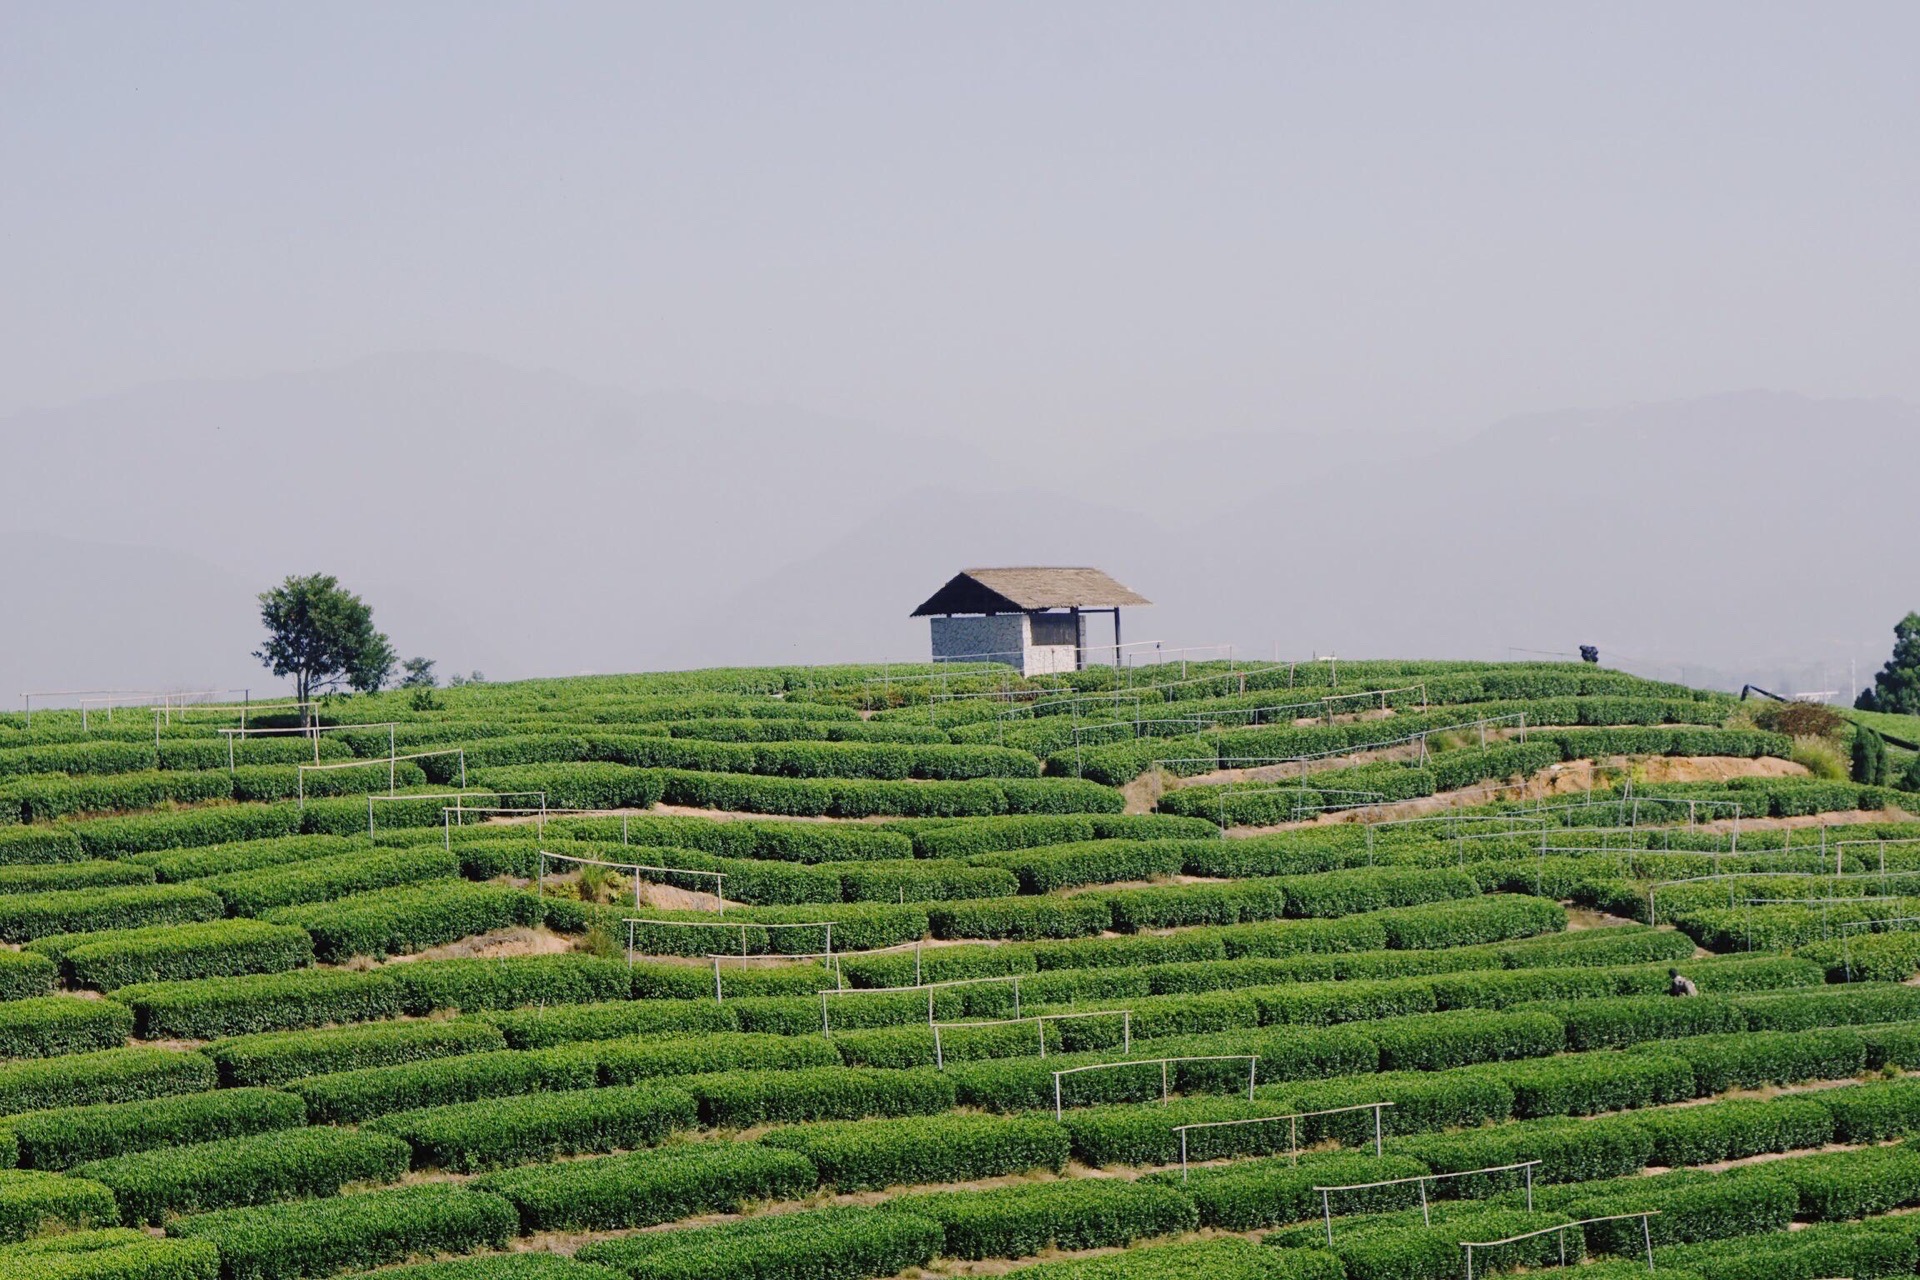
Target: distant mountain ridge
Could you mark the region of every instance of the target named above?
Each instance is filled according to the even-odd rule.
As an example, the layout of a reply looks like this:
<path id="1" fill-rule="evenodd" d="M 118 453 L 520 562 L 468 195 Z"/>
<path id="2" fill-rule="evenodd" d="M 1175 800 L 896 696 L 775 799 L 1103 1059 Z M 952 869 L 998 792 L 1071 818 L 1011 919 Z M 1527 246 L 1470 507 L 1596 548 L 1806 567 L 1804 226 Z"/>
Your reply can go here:
<path id="1" fill-rule="evenodd" d="M 253 594 L 287 572 L 332 571 L 366 595 L 401 649 L 503 677 L 738 662 L 918 657 L 925 629 L 904 615 L 962 564 L 1051 561 L 1100 564 L 1157 602 L 1128 619 L 1129 639 L 1238 644 L 1242 653 L 1505 657 L 1509 647 L 1569 651 L 1580 642 L 1650 663 L 1729 672 L 1878 666 L 1892 621 L 1920 602 L 1902 569 L 1920 514 L 1905 491 L 1920 468 L 1920 410 L 1901 402 L 1742 392 L 1690 401 L 1520 415 L 1452 443 L 1412 432 L 1354 439 L 1300 433 L 1102 449 L 1053 440 L 932 440 L 779 406 L 742 406 L 685 394 L 642 395 L 463 355 L 389 355 L 330 369 L 227 381 L 179 382 L 0 419 L 0 473 L 15 479 L 1 512 L 14 606 L 0 614 L 0 692 L 68 684 L 270 682 L 246 655 L 254 642 Z"/>

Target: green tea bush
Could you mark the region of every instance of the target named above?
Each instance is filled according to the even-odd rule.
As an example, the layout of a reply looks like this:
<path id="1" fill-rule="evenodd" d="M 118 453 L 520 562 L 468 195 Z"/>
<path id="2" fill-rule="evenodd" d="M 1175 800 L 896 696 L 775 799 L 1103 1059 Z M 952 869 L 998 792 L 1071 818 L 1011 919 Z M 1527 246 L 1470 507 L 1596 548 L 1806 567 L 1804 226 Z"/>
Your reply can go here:
<path id="1" fill-rule="evenodd" d="M 1644 1046 L 1645 1051 L 1687 1061 L 1694 1072 L 1696 1092 L 1706 1097 L 1734 1088 L 1753 1088 L 1819 1079 L 1842 1079 L 1862 1073 L 1866 1068 L 1866 1046 L 1861 1037 L 1844 1027 L 1792 1032 L 1754 1032 L 1661 1040 Z"/>
<path id="2" fill-rule="evenodd" d="M 1181 873 L 1185 856 L 1178 841 L 1092 841 L 976 855 L 973 864 L 1012 871 L 1019 879 L 1019 893 L 1041 894 L 1084 885 L 1168 877 Z"/>
<path id="3" fill-rule="evenodd" d="M 1241 1239 L 1223 1238 L 1195 1242 L 1154 1245 L 1120 1253 L 1023 1267 L 1010 1274 L 1022 1280 L 1344 1280 L 1345 1274 L 1341 1261 L 1331 1253 L 1309 1248 L 1265 1249 Z"/>
<path id="4" fill-rule="evenodd" d="M 1348 1280 L 1451 1280 L 1460 1274 L 1463 1254 L 1461 1241 L 1498 1241 L 1568 1221 L 1567 1216 L 1467 1204 L 1434 1213 L 1431 1227 L 1425 1226 L 1419 1213 L 1386 1215 L 1349 1226 L 1345 1233 L 1336 1232 L 1330 1250 L 1344 1265 Z M 1559 1235 L 1551 1233 L 1475 1253 L 1475 1275 L 1558 1264 L 1561 1258 Z M 1265 1244 L 1292 1248 L 1325 1246 L 1325 1237 L 1318 1223 L 1308 1227 L 1283 1230 L 1266 1237 Z M 1578 1229 L 1566 1231 L 1566 1258 L 1573 1263 L 1584 1253 L 1584 1241 Z"/>
<path id="5" fill-rule="evenodd" d="M 313 963 L 313 945 L 305 930 L 253 920 L 214 920 L 203 923 L 167 925 L 125 931 L 55 936 L 28 945 L 34 951 L 48 944 L 73 984 L 108 991 L 137 983 L 283 972 Z"/>
<path id="6" fill-rule="evenodd" d="M 485 1175 L 472 1185 L 501 1196 L 515 1205 L 523 1233 L 562 1231 L 607 1231 L 651 1226 L 705 1213 L 734 1212 L 747 1202 L 793 1200 L 812 1192 L 818 1177 L 810 1161 L 795 1153 L 742 1142 L 712 1142 L 672 1145 L 656 1150 L 523 1167 Z"/>
<path id="7" fill-rule="evenodd" d="M 42 865 L 82 861 L 92 856 L 82 845 L 72 828 L 41 826 L 23 829 L 9 829 L 0 825 L 0 865 Z"/>
<path id="8" fill-rule="evenodd" d="M 1786 992 L 1736 996 L 1734 1003 L 1752 1030 L 1802 1030 L 1814 1027 L 1920 1020 L 1920 987 L 1860 983 L 1807 993 Z"/>
<path id="9" fill-rule="evenodd" d="M 1179 1160 L 1180 1146 L 1173 1126 L 1231 1120 L 1249 1120 L 1321 1108 L 1277 1103 L 1266 1099 L 1188 1098 L 1164 1103 L 1105 1106 L 1066 1113 L 1062 1122 L 1071 1136 L 1073 1157 L 1087 1164 L 1097 1166 L 1115 1165 L 1168 1164 Z M 1262 1156 L 1289 1152 L 1289 1125 L 1284 1121 L 1273 1123 L 1196 1131 L 1189 1138 L 1192 1159 L 1217 1159 L 1233 1156 Z M 1311 1127 L 1302 1122 L 1301 1145 L 1312 1143 Z"/>
<path id="10" fill-rule="evenodd" d="M 1187 1232 L 1199 1224 L 1194 1201 L 1173 1186 L 1105 1179 L 1081 1179 L 1013 1186 L 988 1192 L 958 1191 L 910 1195 L 887 1202 L 888 1211 L 906 1213 L 938 1223 L 943 1231 L 942 1255 L 969 1260 L 1027 1257 L 1049 1249 L 1082 1250 L 1128 1246 L 1138 1240 Z"/>
<path id="11" fill-rule="evenodd" d="M 702 1122 L 716 1127 L 746 1128 L 764 1124 L 785 1124 L 815 1121 L 934 1115 L 949 1111 L 957 1104 L 954 1082 L 933 1071 L 889 1071 L 834 1066 L 809 1069 L 726 1072 L 689 1077 L 675 1082 L 695 1098 Z"/>
<path id="12" fill-rule="evenodd" d="M 924 858 L 960 858 L 994 851 L 1107 839 L 1147 840 L 1217 838 L 1217 828 L 1206 820 L 1168 817 L 1161 815 L 1077 814 L 1024 816 L 990 819 L 909 819 L 886 823 L 886 830 L 905 834 L 911 839 L 913 855 Z"/>
<path id="13" fill-rule="evenodd" d="M 928 951 L 921 958 L 926 981 L 1000 973 L 1156 966 L 1175 962 L 1226 959 L 1227 952 L 1224 929 L 1198 929 L 1165 936 L 1107 937 L 994 946 L 949 947 Z M 916 980 L 903 975 L 916 972 L 914 956 L 869 959 L 841 965 L 851 983 L 873 986 L 885 972 L 895 973 L 894 986 Z M 1299 925 L 1310 930 L 1319 925 Z"/>
<path id="14" fill-rule="evenodd" d="M 336 1194 L 348 1182 L 395 1180 L 407 1171 L 407 1145 L 384 1135 L 325 1127 L 290 1129 L 191 1145 L 161 1148 L 84 1163 L 73 1168 L 76 1177 L 92 1179 L 110 1188 L 126 1225 L 157 1224 L 172 1215 Z"/>
<path id="15" fill-rule="evenodd" d="M 74 824 L 70 831 L 90 857 L 122 857 L 129 854 L 168 849 L 183 849 L 297 835 L 302 829 L 302 816 L 296 804 L 268 805 L 221 805 L 197 810 L 113 818 L 93 818 Z M 364 805 L 360 829 L 364 829 Z"/>
<path id="16" fill-rule="evenodd" d="M 944 939 L 965 938 L 1021 940 L 1086 937 L 1099 933 L 1111 923 L 1108 905 L 1092 897 L 1014 897 L 970 900 L 928 905 L 927 914 L 933 936 Z"/>
<path id="17" fill-rule="evenodd" d="M 151 869 L 120 862 L 102 860 L 43 865 L 0 865 L 0 895 L 18 894 L 112 886 L 154 884 L 155 878 Z"/>
<path id="18" fill-rule="evenodd" d="M 1664 1248 L 1656 1252 L 1657 1265 L 1676 1274 L 1690 1274 L 1702 1280 L 1816 1280 L 1821 1277 L 1845 1276 L 1863 1279 L 1910 1274 L 1915 1269 L 1916 1245 L 1912 1231 L 1890 1229 L 1888 1224 L 1815 1225 L 1803 1231 L 1770 1233 L 1763 1238 L 1740 1238 Z"/>
<path id="19" fill-rule="evenodd" d="M 1214 933 L 1227 958 L 1237 959 L 1253 957 L 1272 958 L 1305 954 L 1381 950 L 1387 947 L 1387 932 L 1381 915 L 1367 915 L 1327 920 L 1301 920 L 1266 922 L 1221 928 Z M 1413 910 L 1450 910 L 1448 906 Z"/>
<path id="20" fill-rule="evenodd" d="M 791 1072 L 842 1065 L 840 1054 L 828 1040 L 810 1035 L 799 1037 L 743 1032 L 671 1034 L 596 1041 L 585 1046 L 596 1063 L 603 1083 L 621 1086 L 655 1078 L 721 1072 Z"/>
<path id="21" fill-rule="evenodd" d="M 1762 1102 L 1729 1100 L 1706 1106 L 1651 1110 L 1621 1120 L 1652 1139 L 1648 1163 L 1673 1167 L 1714 1163 L 1768 1153 L 1817 1148 L 1833 1140 L 1835 1127 L 1832 1112 L 1817 1102 L 1787 1098 Z"/>
<path id="22" fill-rule="evenodd" d="M 990 745 L 921 745 L 883 742 L 767 741 L 755 743 L 646 735 L 595 739 L 589 746 L 594 758 L 641 768 L 754 774 L 789 778 L 965 780 L 988 778 L 1037 778 L 1041 764 L 1031 753 Z"/>
<path id="23" fill-rule="evenodd" d="M 0 1280 L 217 1280 L 219 1273 L 218 1250 L 204 1242 L 148 1238 L 144 1233 L 113 1228 L 104 1230 L 55 1235 L 0 1248 Z"/>
<path id="24" fill-rule="evenodd" d="M 1545 1002 L 1536 1007 L 1560 1017 L 1565 1024 L 1567 1048 L 1578 1051 L 1623 1047 L 1645 1041 L 1745 1031 L 1748 1020 L 1730 1000 L 1709 995 L 1677 1000 L 1666 995 L 1617 999 Z"/>
<path id="25" fill-rule="evenodd" d="M 485 1247 L 502 1248 L 513 1235 L 518 1221 L 511 1205 L 497 1196 L 445 1184 L 427 1184 L 300 1203 L 218 1211 L 176 1220 L 168 1225 L 169 1235 L 212 1242 L 220 1253 L 223 1280 L 294 1280 L 356 1268 L 368 1268 L 434 1253 L 469 1253 Z"/>
<path id="26" fill-rule="evenodd" d="M 525 1009 L 484 1014 L 485 1020 L 500 1028 L 509 1046 L 516 1049 L 540 1048 L 578 1041 L 607 1040 L 655 1032 L 739 1031 L 738 1001 L 674 1001 L 658 1000 Z"/>
<path id="27" fill-rule="evenodd" d="M 540 899 L 522 889 L 451 879 L 361 893 L 331 901 L 280 908 L 263 914 L 269 922 L 299 926 L 312 936 L 316 956 L 324 962 L 339 963 L 358 955 L 382 959 L 509 927 L 534 925 L 545 918 Z"/>
<path id="28" fill-rule="evenodd" d="M 621 808 L 651 808 L 659 803 L 664 779 L 656 770 L 631 770 L 622 764 L 530 764 L 516 768 L 473 771 L 471 780 L 494 791 L 545 791 L 550 806 L 591 810 L 617 810 Z"/>
<path id="29" fill-rule="evenodd" d="M 1319 1025 L 1363 1021 L 1433 1012 L 1437 1005 L 1430 985 L 1418 978 L 1375 981 L 1359 980 L 1275 986 L 1244 990 L 1240 994 L 1256 1002 L 1261 1024 Z"/>
<path id="30" fill-rule="evenodd" d="M 0 1241 L 20 1241 L 51 1229 L 79 1230 L 112 1224 L 118 1219 L 113 1192 L 97 1181 L 40 1171 L 0 1170 Z M 39 1274 L 28 1268 L 22 1274 Z"/>
<path id="31" fill-rule="evenodd" d="M 922 901 L 1010 896 L 1019 892 L 1019 881 L 1011 871 L 993 867 L 973 866 L 950 860 L 903 860 L 838 864 L 835 868 L 841 895 L 846 901 Z"/>
<path id="32" fill-rule="evenodd" d="M 835 952 L 878 949 L 918 940 L 927 934 L 929 913 L 924 906 L 913 904 L 845 903 L 833 906 L 757 907 L 728 912 L 725 921 L 717 921 L 710 911 L 647 911 L 648 919 L 696 923 L 713 927 L 635 926 L 632 931 L 636 951 L 642 955 L 702 958 L 717 950 L 735 954 L 813 954 L 825 950 L 825 929 L 817 926 L 821 920 L 834 920 L 833 941 Z M 628 930 L 620 922 L 632 914 L 625 908 L 599 909 L 608 925 L 624 938 Z M 771 929 L 753 928 L 757 924 L 804 924 L 816 927 Z"/>
<path id="33" fill-rule="evenodd" d="M 295 1079 L 286 1087 L 304 1101 L 308 1118 L 315 1123 L 355 1123 L 393 1113 L 495 1098 L 518 1097 L 537 1092 L 594 1088 L 601 1083 L 599 1061 L 589 1046 L 564 1046 L 553 1049 L 526 1051 L 498 1050 L 347 1070 Z"/>
<path id="34" fill-rule="evenodd" d="M 50 995 L 53 991 L 58 970 L 54 962 L 44 956 L 28 952 L 0 951 L 0 1002 Z"/>
<path id="35" fill-rule="evenodd" d="M 1250 1231 L 1296 1223 L 1320 1212 L 1320 1196 L 1314 1187 L 1355 1185 L 1417 1176 L 1431 1171 L 1420 1159 L 1394 1155 L 1375 1157 L 1370 1154 L 1308 1155 L 1295 1162 L 1284 1158 L 1249 1160 L 1191 1170 L 1183 1183 L 1178 1173 L 1150 1176 L 1180 1188 L 1196 1205 L 1200 1224 L 1232 1232 Z M 1417 1206 L 1419 1193 L 1413 1183 L 1341 1193 L 1334 1198 L 1341 1213 L 1385 1212 Z"/>
<path id="36" fill-rule="evenodd" d="M 1898 1023 L 1857 1025 L 1853 1029 L 1865 1046 L 1867 1067 L 1874 1070 L 1890 1067 L 1905 1069 L 1920 1065 L 1920 1024 Z"/>
<path id="37" fill-rule="evenodd" d="M 531 1094 L 520 1097 L 453 1104 L 380 1116 L 368 1122 L 369 1130 L 398 1136 L 412 1149 L 414 1167 L 469 1172 L 566 1156 L 656 1145 L 674 1130 L 692 1127 L 697 1121 L 696 1103 L 684 1090 L 651 1086 L 626 1089 L 589 1089 Z"/>
<path id="38" fill-rule="evenodd" d="M 1532 1173 L 1535 1184 L 1574 1183 L 1636 1174 L 1648 1164 L 1657 1142 L 1636 1124 L 1621 1120 L 1572 1120 L 1556 1117 L 1469 1129 L 1451 1133 L 1424 1134 L 1395 1139 L 1390 1150 L 1428 1165 L 1433 1172 L 1463 1174 L 1530 1161 L 1541 1162 Z M 1433 1184 L 1429 1194 L 1447 1198 L 1482 1198 L 1524 1185 L 1524 1175 L 1518 1170 L 1497 1174 L 1480 1174 Z M 1369 1211 L 1359 1205 L 1348 1211 Z"/>
<path id="39" fill-rule="evenodd" d="M 1050 1119 L 949 1114 L 929 1117 L 904 1125 L 888 1120 L 851 1121 L 773 1130 L 761 1140 L 771 1147 L 794 1151 L 810 1160 L 820 1172 L 820 1180 L 844 1193 L 903 1184 L 967 1181 L 1040 1169 L 1063 1170 L 1069 1151 L 1068 1132 Z"/>
<path id="40" fill-rule="evenodd" d="M 28 824 L 93 813 L 151 809 L 166 803 L 187 804 L 234 798 L 234 785 L 225 770 L 217 771 L 146 771 L 94 776 L 84 775 L 43 774 L 19 778 L 0 784 L 0 809 L 15 815 L 18 822 Z"/>
<path id="41" fill-rule="evenodd" d="M 128 1010 L 114 1003 L 56 995 L 17 1000 L 0 1004 L 0 1058 L 40 1058 L 120 1047 L 133 1032 L 134 1021 Z"/>
<path id="42" fill-rule="evenodd" d="M 1465 1068 L 1498 1081 L 1513 1093 L 1513 1115 L 1523 1118 L 1563 1115 L 1588 1115 L 1686 1100 L 1695 1094 L 1692 1070 L 1684 1060 L 1647 1053 L 1628 1055 L 1592 1053 Z"/>
<path id="43" fill-rule="evenodd" d="M 167 983 L 136 984 L 115 990 L 112 1000 L 132 1010 L 136 1034 L 142 1038 L 212 1039 L 259 1032 L 304 1029 L 335 1023 L 363 1022 L 396 1017 L 403 1013 L 402 987 L 387 973 L 338 970 L 296 970 L 285 973 Z"/>
<path id="44" fill-rule="evenodd" d="M 1791 1185 L 1798 1195 L 1797 1216 L 1814 1221 L 1841 1221 L 1886 1212 L 1920 1203 L 1920 1151 L 1901 1145 L 1807 1156 L 1775 1163 L 1765 1171 Z"/>
<path id="45" fill-rule="evenodd" d="M 627 818 L 566 818 L 548 822 L 550 836 L 568 835 L 579 840 L 631 842 L 636 847 L 665 846 L 696 850 L 720 857 L 808 863 L 906 859 L 915 856 L 955 856 L 919 853 L 909 835 L 893 830 L 861 825 L 807 824 L 747 819 L 722 822 L 704 818 L 672 816 L 642 816 Z"/>
<path id="46" fill-rule="evenodd" d="M 472 1258 L 422 1263 L 360 1274 L 347 1280 L 622 1280 L 623 1273 L 553 1253 L 537 1252 L 520 1252 L 486 1255 Z"/>
<path id="47" fill-rule="evenodd" d="M 1287 915 L 1298 917 L 1338 917 L 1395 907 L 1419 906 L 1426 903 L 1476 897 L 1480 892 L 1472 877 L 1455 870 L 1358 868 L 1278 879 L 1288 901 Z"/>
<path id="48" fill-rule="evenodd" d="M 4 1125 L 16 1141 L 20 1166 L 58 1172 L 91 1161 L 162 1147 L 191 1144 L 293 1128 L 306 1123 L 305 1109 L 298 1098 L 269 1090 L 242 1088 L 170 1096 L 148 1100 L 42 1110 L 9 1118 Z"/>
<path id="49" fill-rule="evenodd" d="M 124 1048 L 0 1064 L 0 1114 L 129 1101 L 208 1090 L 216 1086 L 216 1072 L 212 1060 L 201 1054 L 149 1048 Z"/>
<path id="50" fill-rule="evenodd" d="M 1089 895 L 1105 903 L 1111 912 L 1111 929 L 1127 933 L 1153 929 L 1168 929 L 1201 925 L 1227 925 L 1278 919 L 1285 913 L 1286 895 L 1277 879 L 1257 879 L 1228 884 L 1190 884 L 1111 890 Z"/>
<path id="51" fill-rule="evenodd" d="M 273 1086 L 310 1076 L 427 1061 L 503 1049 L 506 1043 L 497 1028 L 484 1022 L 463 1020 L 378 1023 L 316 1030 L 255 1034 L 216 1041 L 204 1050 L 218 1065 L 222 1086 Z"/>
<path id="52" fill-rule="evenodd" d="M 1603 1217 L 1652 1210 L 1658 1213 L 1645 1224 L 1631 1219 L 1591 1223 L 1585 1229 L 1587 1246 L 1597 1252 L 1631 1257 L 1643 1249 L 1649 1235 L 1655 1247 L 1783 1230 L 1793 1221 L 1797 1200 L 1794 1188 L 1772 1167 L 1716 1173 L 1686 1170 L 1572 1186 L 1548 1187 L 1535 1194 L 1539 1207 L 1580 1218 Z M 1800 1160 L 1775 1162 L 1782 1167 L 1800 1164 Z"/>
<path id="53" fill-rule="evenodd" d="M 652 1232 L 587 1245 L 575 1255 L 579 1260 L 608 1266 L 635 1280 L 857 1280 L 890 1275 L 929 1263 L 941 1244 L 940 1226 L 909 1214 L 846 1206 L 812 1210 L 668 1232 Z"/>
<path id="54" fill-rule="evenodd" d="M 1482 1068 L 1468 1068 L 1436 1074 L 1383 1072 L 1373 1077 L 1261 1087 L 1260 1098 L 1280 1102 L 1287 1110 L 1310 1110 L 1372 1102 L 1384 1097 L 1396 1103 L 1383 1117 L 1383 1131 L 1387 1136 L 1479 1125 L 1508 1119 L 1514 1112 L 1514 1092 L 1501 1081 L 1481 1074 Z M 1336 1140 L 1347 1146 L 1364 1146 L 1373 1140 L 1373 1116 L 1362 1111 L 1303 1124 L 1301 1133 Z"/>
<path id="55" fill-rule="evenodd" d="M 1565 910 L 1550 900 L 1520 895 L 1491 895 L 1470 900 L 1385 910 L 1371 917 L 1384 930 L 1388 949 L 1435 949 L 1501 942 L 1564 930 L 1567 918 Z"/>
<path id="56" fill-rule="evenodd" d="M 449 852 L 433 844 L 398 850 L 357 851 L 254 870 L 216 876 L 194 882 L 198 889 L 217 894 L 230 915 L 257 916 L 270 909 L 333 900 L 353 894 L 454 877 L 458 874 L 457 859 Z"/>
<path id="57" fill-rule="evenodd" d="M 1369 1028 L 1367 1034 L 1379 1047 L 1380 1069 L 1434 1071 L 1476 1063 L 1548 1056 L 1561 1050 L 1565 1029 L 1559 1019 L 1544 1013 L 1486 1013 L 1457 1011 L 1390 1019 Z"/>
<path id="58" fill-rule="evenodd" d="M 429 782 L 428 776 L 416 761 L 400 761 L 392 764 L 371 761 L 360 767 L 307 774 L 303 780 L 296 766 L 274 765 L 237 766 L 230 772 L 230 798 L 236 801 L 269 803 L 293 800 L 303 794 L 308 799 L 323 797 L 358 797 L 387 790 L 390 780 L 399 788 L 421 787 Z"/>
<path id="59" fill-rule="evenodd" d="M 345 838 L 328 835 L 282 836 L 202 847 L 170 848 L 133 854 L 125 861 L 150 868 L 160 881 L 170 883 L 189 881 L 225 874 L 253 870 L 350 852 L 355 846 Z"/>
<path id="60" fill-rule="evenodd" d="M 402 988 L 404 1011 L 418 1016 L 444 1010 L 471 1012 L 532 1006 L 592 1003 L 624 998 L 631 992 L 632 978 L 626 966 L 617 960 L 605 959 L 582 953 L 562 953 L 550 955 L 486 958 L 462 958 L 418 962 L 398 967 L 391 971 Z M 701 990 L 701 996 L 710 995 L 710 987 Z"/>
<path id="61" fill-rule="evenodd" d="M 1053 1070 L 1116 1060 L 1112 1054 L 1069 1054 L 1057 1056 L 951 1063 L 941 1075 L 957 1086 L 959 1104 L 1001 1114 L 1052 1109 L 1055 1103 Z M 1141 1102 L 1161 1097 L 1161 1063 L 1144 1057 L 1127 1068 L 1062 1077 L 1061 1100 L 1068 1108 Z M 1210 1064 L 1176 1064 L 1168 1069 L 1169 1084 L 1179 1092 L 1217 1092 L 1219 1084 L 1209 1075 L 1190 1081 L 1181 1079 L 1180 1067 L 1197 1067 Z M 1243 1060 L 1224 1064 L 1235 1076 L 1227 1091 L 1245 1091 L 1249 1064 Z"/>
<path id="62" fill-rule="evenodd" d="M 21 943 L 47 935 L 138 928 L 218 919 L 223 914 L 220 899 L 198 887 L 183 885 L 140 885 L 105 888 L 65 890 L 0 897 L 0 941 Z"/>
<path id="63" fill-rule="evenodd" d="M 1809 1098 L 1828 1111 L 1833 1119 L 1835 1141 L 1845 1143 L 1875 1142 L 1920 1132 L 1920 1079 L 1899 1079 L 1821 1091 Z"/>

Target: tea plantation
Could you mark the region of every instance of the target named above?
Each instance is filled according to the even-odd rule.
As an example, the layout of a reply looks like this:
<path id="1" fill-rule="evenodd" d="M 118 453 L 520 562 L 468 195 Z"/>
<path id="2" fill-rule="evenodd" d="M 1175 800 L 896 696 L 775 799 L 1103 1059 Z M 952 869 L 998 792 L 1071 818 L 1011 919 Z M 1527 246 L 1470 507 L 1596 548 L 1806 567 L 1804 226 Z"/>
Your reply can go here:
<path id="1" fill-rule="evenodd" d="M 1728 697 L 1577 664 L 1325 663 L 1104 668 L 1032 681 L 986 667 L 760 668 L 468 685 L 426 699 L 390 692 L 334 701 L 314 728 L 237 706 L 0 715 L 0 1280 L 624 1280 L 838 1280 L 1010 1272 L 1026 1280 L 1450 1280 L 1524 1269 L 1720 1280 L 1912 1275 L 1920 1258 L 1920 1044 L 1920 831 L 1899 791 L 1812 779 Z"/>

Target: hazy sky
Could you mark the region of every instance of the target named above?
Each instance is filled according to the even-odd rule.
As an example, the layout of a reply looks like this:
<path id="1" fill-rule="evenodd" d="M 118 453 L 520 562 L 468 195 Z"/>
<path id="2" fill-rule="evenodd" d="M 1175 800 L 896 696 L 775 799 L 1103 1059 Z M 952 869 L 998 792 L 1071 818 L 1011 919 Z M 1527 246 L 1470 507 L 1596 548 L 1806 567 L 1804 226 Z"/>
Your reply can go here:
<path id="1" fill-rule="evenodd" d="M 902 431 L 1066 432 L 1087 438 L 1287 428 L 1468 428 L 1514 412 L 1768 387 L 1818 394 L 1919 397 L 1917 6 L 1910 3 L 1031 3 L 87 3 L 0 3 L 0 413 L 161 380 L 300 369 L 388 350 L 468 350 L 642 390 L 673 387 L 860 418 Z"/>

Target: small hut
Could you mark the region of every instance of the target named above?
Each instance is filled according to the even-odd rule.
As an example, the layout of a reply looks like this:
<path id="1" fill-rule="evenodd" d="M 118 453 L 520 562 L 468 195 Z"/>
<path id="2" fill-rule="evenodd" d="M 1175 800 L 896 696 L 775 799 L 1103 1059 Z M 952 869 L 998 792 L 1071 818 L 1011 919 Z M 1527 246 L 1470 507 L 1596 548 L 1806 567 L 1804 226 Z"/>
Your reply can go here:
<path id="1" fill-rule="evenodd" d="M 1121 649 L 1120 608 L 1152 603 L 1101 571 L 1090 567 L 969 568 L 954 576 L 910 615 L 930 618 L 932 657 L 935 662 L 1002 662 L 1029 676 L 1079 670 L 1085 666 L 1087 613 L 1111 613 L 1115 665 L 1119 665 Z"/>

